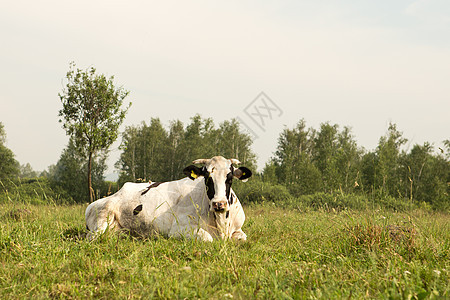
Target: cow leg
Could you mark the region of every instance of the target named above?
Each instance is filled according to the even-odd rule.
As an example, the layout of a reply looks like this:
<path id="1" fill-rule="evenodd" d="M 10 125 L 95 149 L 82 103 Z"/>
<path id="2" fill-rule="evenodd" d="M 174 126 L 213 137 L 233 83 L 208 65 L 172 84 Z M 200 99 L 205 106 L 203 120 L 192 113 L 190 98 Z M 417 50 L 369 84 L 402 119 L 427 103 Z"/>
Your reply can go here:
<path id="1" fill-rule="evenodd" d="M 202 241 L 207 241 L 211 242 L 213 241 L 213 237 L 205 230 L 201 228 L 193 227 L 189 225 L 185 226 L 174 226 L 171 230 L 169 234 L 169 237 L 174 237 L 178 238 L 183 237 L 188 239 L 192 239 L 193 238 L 198 239 Z"/>
<path id="2" fill-rule="evenodd" d="M 231 238 L 235 240 L 246 241 L 247 237 L 247 235 L 240 229 L 235 231 L 234 231 L 231 237 Z"/>
<path id="3" fill-rule="evenodd" d="M 213 237 L 205 230 L 201 228 L 199 229 L 198 229 L 196 233 L 196 237 L 203 241 L 213 242 Z"/>

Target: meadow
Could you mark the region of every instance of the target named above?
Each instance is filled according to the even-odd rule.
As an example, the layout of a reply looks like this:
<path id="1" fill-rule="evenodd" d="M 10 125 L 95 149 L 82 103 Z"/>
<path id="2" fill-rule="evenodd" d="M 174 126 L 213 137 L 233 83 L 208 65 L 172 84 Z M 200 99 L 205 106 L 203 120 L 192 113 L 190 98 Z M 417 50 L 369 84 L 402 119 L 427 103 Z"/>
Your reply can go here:
<path id="1" fill-rule="evenodd" d="M 450 299 L 450 215 L 421 209 L 398 212 L 386 209 L 340 210 L 302 206 L 291 208 L 278 207 L 272 203 L 252 204 L 244 207 L 247 219 L 243 229 L 248 235 L 248 242 L 216 241 L 212 243 L 162 238 L 138 238 L 125 235 L 105 234 L 91 243 L 85 239 L 84 212 L 87 204 L 69 205 L 25 204 L 11 202 L 0 204 L 0 299 L 92 298 L 99 299 L 125 299 L 148 298 L 177 299 L 361 299 Z"/>

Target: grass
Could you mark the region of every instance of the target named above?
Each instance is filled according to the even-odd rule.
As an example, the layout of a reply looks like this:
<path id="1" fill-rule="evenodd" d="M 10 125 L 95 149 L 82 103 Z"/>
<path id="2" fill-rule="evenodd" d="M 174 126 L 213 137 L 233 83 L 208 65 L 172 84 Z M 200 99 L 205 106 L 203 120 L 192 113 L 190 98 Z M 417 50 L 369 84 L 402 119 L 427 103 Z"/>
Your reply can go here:
<path id="1" fill-rule="evenodd" d="M 450 215 L 417 210 L 400 213 L 385 210 L 371 211 L 337 211 L 285 209 L 266 204 L 245 207 L 247 218 L 244 228 L 249 240 L 244 243 L 217 241 L 210 243 L 162 238 L 144 239 L 106 234 L 91 243 L 82 238 L 85 234 L 84 215 L 85 205 L 62 206 L 50 205 L 22 205 L 10 203 L 0 205 L 0 299 L 92 298 L 101 299 L 129 298 L 204 299 L 287 299 L 310 298 L 314 299 L 361 298 L 420 299 L 450 298 L 450 230 Z"/>

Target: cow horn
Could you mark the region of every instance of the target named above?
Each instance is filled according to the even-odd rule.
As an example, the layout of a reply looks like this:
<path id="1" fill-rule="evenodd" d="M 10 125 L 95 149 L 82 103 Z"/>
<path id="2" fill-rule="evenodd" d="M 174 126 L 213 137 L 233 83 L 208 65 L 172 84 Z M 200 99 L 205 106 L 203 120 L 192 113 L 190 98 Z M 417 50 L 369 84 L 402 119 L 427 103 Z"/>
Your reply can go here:
<path id="1" fill-rule="evenodd" d="M 210 159 L 198 159 L 196 160 L 195 160 L 191 163 L 196 164 L 208 164 L 210 161 Z"/>
<path id="2" fill-rule="evenodd" d="M 230 160 L 232 164 L 236 164 L 237 165 L 241 164 L 241 162 L 239 160 L 235 159 L 228 159 Z"/>

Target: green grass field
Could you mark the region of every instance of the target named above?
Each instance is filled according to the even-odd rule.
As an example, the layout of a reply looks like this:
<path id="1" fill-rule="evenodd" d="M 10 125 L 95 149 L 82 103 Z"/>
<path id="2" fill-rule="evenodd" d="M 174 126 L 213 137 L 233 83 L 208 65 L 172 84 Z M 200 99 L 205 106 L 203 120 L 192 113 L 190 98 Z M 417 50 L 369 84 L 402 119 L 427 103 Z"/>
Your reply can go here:
<path id="1" fill-rule="evenodd" d="M 249 240 L 243 243 L 216 241 L 212 243 L 161 238 L 145 239 L 106 234 L 92 243 L 85 240 L 84 212 L 86 205 L 65 206 L 2 204 L 0 215 L 0 299 L 46 298 L 85 298 L 108 299 L 121 298 L 210 299 L 300 299 L 341 299 L 379 298 L 402 299 L 450 299 L 450 215 L 417 210 L 404 213 L 395 213 L 391 211 L 348 211 L 338 212 L 307 209 L 303 211 L 279 208 L 269 205 L 244 207 L 247 217 L 244 228 Z"/>

